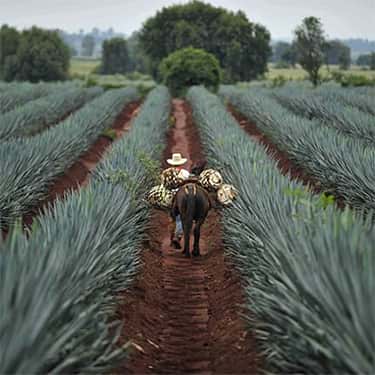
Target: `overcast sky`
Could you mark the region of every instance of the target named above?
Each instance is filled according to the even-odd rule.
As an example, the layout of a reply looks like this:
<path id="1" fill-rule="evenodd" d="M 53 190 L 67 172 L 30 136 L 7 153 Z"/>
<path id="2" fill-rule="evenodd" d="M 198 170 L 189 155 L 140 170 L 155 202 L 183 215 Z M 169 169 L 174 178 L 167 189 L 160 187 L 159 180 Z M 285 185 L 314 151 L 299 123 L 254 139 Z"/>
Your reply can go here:
<path id="1" fill-rule="evenodd" d="M 152 0 L 100 0 L 0 0 L 0 24 L 6 23 L 21 28 L 29 27 L 33 25 L 49 28 L 59 28 L 69 31 L 77 31 L 81 28 L 88 32 L 95 26 L 101 29 L 112 27 L 117 31 L 123 32 L 129 35 L 133 31 L 139 29 L 144 21 L 165 5 L 187 2 L 186 1 Z M 211 0 L 211 4 L 222 6 L 235 11 L 240 9 L 245 12 L 250 20 L 264 24 L 270 31 L 273 38 L 290 38 L 293 30 L 301 21 L 303 17 L 313 15 L 321 18 L 327 35 L 332 38 L 340 38 L 359 37 L 371 39 L 375 39 L 375 0 Z"/>

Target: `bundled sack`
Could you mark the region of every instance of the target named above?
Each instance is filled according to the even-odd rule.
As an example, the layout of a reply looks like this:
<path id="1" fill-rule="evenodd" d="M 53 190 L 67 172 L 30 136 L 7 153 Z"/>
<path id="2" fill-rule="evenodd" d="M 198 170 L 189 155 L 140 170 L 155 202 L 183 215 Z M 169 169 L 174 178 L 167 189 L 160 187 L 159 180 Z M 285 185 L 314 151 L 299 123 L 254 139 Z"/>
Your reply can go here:
<path id="1" fill-rule="evenodd" d="M 238 194 L 238 192 L 234 187 L 233 185 L 227 184 L 223 184 L 217 191 L 217 199 L 219 203 L 225 206 L 231 204 Z"/>
<path id="2" fill-rule="evenodd" d="M 200 175 L 199 176 L 198 181 L 202 187 L 209 191 L 216 191 L 220 188 L 223 183 L 223 179 L 220 173 L 217 171 L 213 169 L 209 169 L 202 171 Z"/>
<path id="3" fill-rule="evenodd" d="M 176 194 L 172 191 L 168 189 L 163 185 L 157 185 L 152 188 L 147 194 L 145 198 L 146 201 L 153 206 L 157 208 L 166 209 L 170 209 L 172 206 L 172 202 L 175 195 Z"/>
<path id="4" fill-rule="evenodd" d="M 171 167 L 164 170 L 161 175 L 161 183 L 168 189 L 177 189 L 180 187 L 184 180 L 184 178 L 181 171 L 176 168 Z"/>
<path id="5" fill-rule="evenodd" d="M 179 187 L 182 186 L 186 179 L 182 173 L 183 171 L 173 167 L 164 170 L 161 175 L 161 185 L 154 186 L 146 195 L 145 200 L 151 205 L 160 209 L 171 209 L 174 197 Z M 197 183 L 201 185 L 203 188 L 209 192 L 215 192 L 217 201 L 223 206 L 227 206 L 231 204 L 238 194 L 238 192 L 233 185 L 228 184 L 224 184 L 223 178 L 219 172 L 213 169 L 208 169 L 201 172 L 197 179 Z"/>
<path id="6" fill-rule="evenodd" d="M 208 191 L 212 192 L 216 192 L 216 198 L 218 202 L 222 205 L 227 206 L 232 203 L 238 194 L 238 192 L 233 185 L 228 184 L 224 184 L 223 178 L 219 172 L 213 169 L 207 169 L 202 172 L 199 176 L 198 180 L 201 186 Z"/>

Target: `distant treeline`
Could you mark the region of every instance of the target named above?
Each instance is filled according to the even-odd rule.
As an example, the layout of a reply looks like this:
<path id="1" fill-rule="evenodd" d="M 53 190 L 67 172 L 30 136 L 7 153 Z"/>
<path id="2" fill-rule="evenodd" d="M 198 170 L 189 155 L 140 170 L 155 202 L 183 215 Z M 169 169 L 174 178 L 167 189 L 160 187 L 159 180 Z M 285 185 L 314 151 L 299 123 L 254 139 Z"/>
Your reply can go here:
<path id="1" fill-rule="evenodd" d="M 95 27 L 89 32 L 86 32 L 82 29 L 75 33 L 70 33 L 63 30 L 58 30 L 58 33 L 66 44 L 69 46 L 72 56 L 100 58 L 102 53 L 102 45 L 104 41 L 116 37 L 120 37 L 125 38 L 125 34 L 117 32 L 116 33 L 112 27 L 107 30 L 101 30 Z"/>
<path id="2" fill-rule="evenodd" d="M 187 3 L 162 8 L 144 22 L 142 28 L 129 36 L 116 32 L 111 28 L 104 31 L 94 27 L 90 32 L 79 31 L 73 34 L 60 30 L 46 30 L 36 27 L 21 31 L 11 26 L 3 25 L 0 30 L 0 80 L 29 80 L 35 82 L 42 80 L 60 80 L 69 78 L 69 62 L 71 57 L 100 58 L 102 62 L 95 72 L 103 74 L 125 74 L 135 71 L 152 75 L 154 79 L 161 81 L 161 69 L 164 60 L 177 51 L 192 48 L 209 53 L 217 59 L 220 70 L 219 75 L 222 82 L 227 83 L 256 79 L 264 76 L 268 68 L 266 64 L 270 61 L 275 63 L 277 67 L 294 67 L 297 63 L 303 67 L 303 56 L 306 51 L 314 50 L 319 58 L 318 65 L 339 65 L 341 69 L 348 69 L 352 62 L 375 70 L 375 42 L 361 39 L 337 40 L 327 40 L 324 36 L 321 21 L 310 17 L 322 30 L 315 47 L 307 34 L 306 45 L 298 45 L 298 38 L 294 37 L 293 42 L 271 42 L 270 32 L 262 25 L 250 21 L 243 11 L 234 12 L 199 1 L 195 0 Z M 200 61 L 201 52 L 194 50 L 194 56 Z M 199 74 L 199 68 L 194 74 Z M 190 83 L 195 83 L 192 77 Z"/>
<path id="3" fill-rule="evenodd" d="M 355 59 L 360 55 L 366 55 L 372 53 L 370 52 L 375 52 L 375 40 L 360 39 L 358 38 L 356 39 L 349 39 L 341 40 L 341 42 L 348 46 L 351 50 L 353 60 L 354 59 Z"/>
<path id="4" fill-rule="evenodd" d="M 324 48 L 324 62 L 328 65 L 338 65 L 343 69 L 348 69 L 351 64 L 356 64 L 362 66 L 366 66 L 373 69 L 373 55 L 375 52 L 375 42 L 359 39 L 350 39 L 350 44 L 357 48 L 354 53 L 347 41 L 335 39 L 336 40 L 326 40 Z M 298 59 L 296 47 L 293 43 L 282 41 L 272 42 L 272 54 L 270 61 L 277 64 L 279 67 L 288 66 L 295 66 Z M 358 52 L 360 48 L 365 53 L 359 54 Z"/>

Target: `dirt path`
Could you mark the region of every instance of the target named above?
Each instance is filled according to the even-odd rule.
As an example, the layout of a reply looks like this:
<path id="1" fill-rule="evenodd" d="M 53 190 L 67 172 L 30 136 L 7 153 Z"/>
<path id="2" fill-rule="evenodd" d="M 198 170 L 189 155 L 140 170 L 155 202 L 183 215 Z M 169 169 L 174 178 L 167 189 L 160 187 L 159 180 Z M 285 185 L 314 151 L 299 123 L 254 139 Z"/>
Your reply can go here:
<path id="1" fill-rule="evenodd" d="M 91 172 L 99 162 L 111 146 L 114 141 L 104 136 L 99 136 L 96 142 L 61 176 L 54 181 L 49 190 L 48 198 L 41 202 L 39 206 L 35 207 L 27 214 L 23 216 L 23 223 L 25 228 L 30 228 L 34 217 L 42 213 L 45 208 L 50 206 L 58 198 L 62 198 L 67 191 L 72 190 L 76 190 L 87 185 L 89 181 Z M 140 106 L 140 101 L 127 104 L 116 119 L 112 127 L 116 134 L 116 140 L 129 130 L 131 121 L 138 113 Z M 7 236 L 7 230 L 2 230 L 3 239 Z"/>
<path id="2" fill-rule="evenodd" d="M 148 239 L 143 252 L 143 268 L 133 288 L 121 297 L 123 301 L 118 313 L 124 324 L 122 335 L 122 343 L 130 340 L 134 343 L 131 356 L 116 373 L 168 373 L 172 374 L 195 373 L 255 373 L 257 365 L 254 339 L 248 335 L 245 324 L 238 314 L 243 310 L 237 305 L 245 303 L 238 277 L 224 257 L 220 225 L 220 216 L 217 212 L 211 211 L 202 229 L 201 246 L 202 257 L 189 259 L 184 257 L 179 250 L 172 249 L 169 244 L 168 218 L 165 213 L 155 211 L 152 216 Z M 173 100 L 173 114 L 176 120 L 175 126 L 170 130 L 163 158 L 164 160 L 174 152 L 180 152 L 189 159 L 188 168 L 196 161 L 204 158 L 198 133 L 192 122 L 190 106 L 180 100 Z"/>

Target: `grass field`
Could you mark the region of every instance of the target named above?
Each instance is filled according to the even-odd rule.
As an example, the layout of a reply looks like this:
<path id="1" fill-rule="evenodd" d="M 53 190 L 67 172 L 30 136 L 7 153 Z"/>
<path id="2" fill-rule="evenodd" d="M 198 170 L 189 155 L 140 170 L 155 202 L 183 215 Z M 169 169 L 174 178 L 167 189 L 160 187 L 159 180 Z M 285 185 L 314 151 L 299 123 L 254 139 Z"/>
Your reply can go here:
<path id="1" fill-rule="evenodd" d="M 89 59 L 75 58 L 71 60 L 70 72 L 71 76 L 83 79 L 92 79 L 103 85 L 120 85 L 118 86 L 143 84 L 152 86 L 156 83 L 147 76 L 140 76 L 135 78 L 119 74 L 113 75 L 103 75 L 93 74 L 93 72 L 100 64 L 100 59 Z M 279 77 L 282 77 L 288 80 L 300 80 L 307 79 L 307 74 L 301 67 L 276 69 L 273 64 L 269 64 L 269 70 L 265 76 L 266 80 L 272 80 Z M 330 72 L 336 71 L 340 71 L 346 75 L 349 74 L 356 74 L 364 76 L 369 79 L 375 79 L 375 71 L 366 70 L 356 66 L 352 66 L 349 70 L 345 71 L 340 70 L 338 66 L 330 66 L 329 71 L 326 66 L 321 67 L 321 74 L 326 78 Z"/>
<path id="2" fill-rule="evenodd" d="M 119 74 L 111 75 L 102 75 L 93 73 L 100 64 L 100 59 L 81 59 L 75 58 L 71 60 L 70 73 L 71 77 L 85 80 L 94 82 L 97 84 L 107 86 L 135 86 L 142 85 L 146 87 L 151 87 L 155 86 L 155 82 L 149 76 L 139 73 L 130 73 L 126 75 Z"/>
<path id="3" fill-rule="evenodd" d="M 75 75 L 82 75 L 86 76 L 92 73 L 94 69 L 98 67 L 100 64 L 100 59 L 90 59 L 72 58 L 70 64 L 70 69 L 69 73 L 74 76 Z"/>
<path id="4" fill-rule="evenodd" d="M 277 77 L 281 76 L 287 79 L 294 80 L 302 80 L 307 77 L 307 74 L 301 67 L 280 69 L 275 68 L 273 64 L 269 64 L 269 71 L 266 75 L 266 79 L 270 79 L 271 80 Z M 340 70 L 338 66 L 334 65 L 329 67 L 330 72 L 339 71 L 345 74 L 355 74 L 362 75 L 369 79 L 375 79 L 375 71 L 367 70 L 363 69 L 358 66 L 353 66 L 347 71 Z M 321 73 L 325 78 L 329 73 L 326 65 L 321 68 Z"/>

